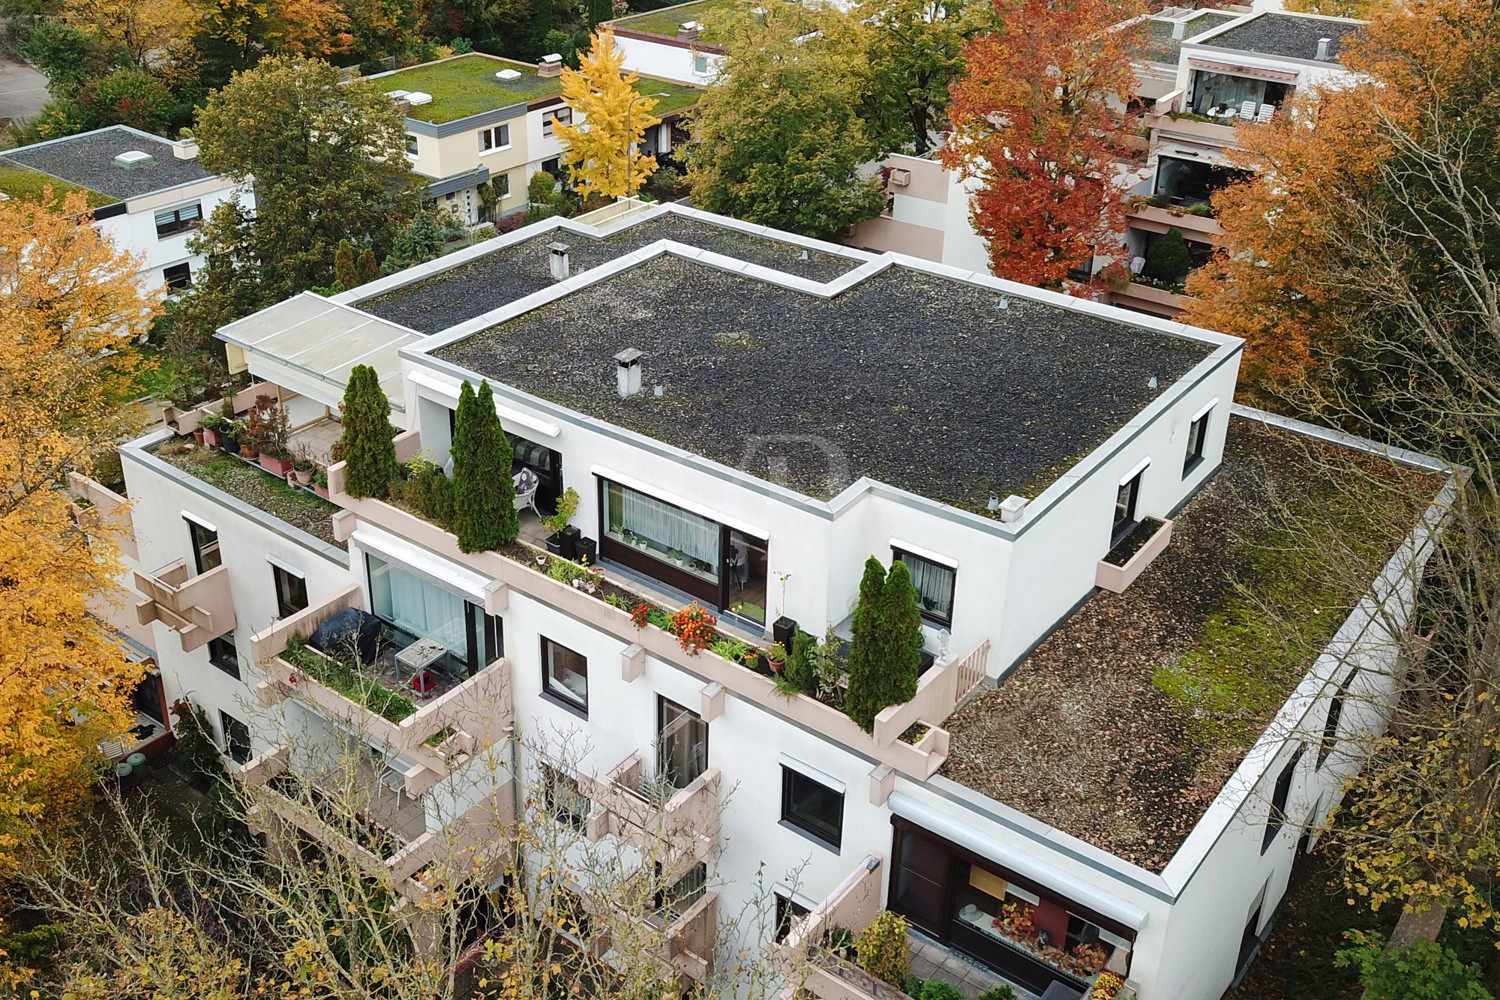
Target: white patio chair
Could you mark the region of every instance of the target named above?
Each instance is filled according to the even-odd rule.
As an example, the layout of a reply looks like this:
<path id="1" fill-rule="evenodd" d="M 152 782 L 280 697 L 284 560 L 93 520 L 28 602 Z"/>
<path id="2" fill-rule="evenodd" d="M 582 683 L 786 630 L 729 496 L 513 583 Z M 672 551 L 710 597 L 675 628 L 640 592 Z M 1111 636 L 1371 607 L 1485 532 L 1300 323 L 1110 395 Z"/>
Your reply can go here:
<path id="1" fill-rule="evenodd" d="M 539 487 L 539 478 L 531 469 L 524 469 L 512 477 L 515 488 L 514 509 L 518 511 L 529 509 L 540 518 L 540 513 L 536 506 L 535 501 L 536 494 Z"/>
<path id="2" fill-rule="evenodd" d="M 1255 120 L 1259 123 L 1269 123 L 1272 119 L 1276 110 L 1274 105 L 1266 104 L 1261 104 Z"/>
<path id="3" fill-rule="evenodd" d="M 1257 101 L 1248 99 L 1241 103 L 1239 115 L 1243 120 L 1253 120 L 1257 112 Z"/>

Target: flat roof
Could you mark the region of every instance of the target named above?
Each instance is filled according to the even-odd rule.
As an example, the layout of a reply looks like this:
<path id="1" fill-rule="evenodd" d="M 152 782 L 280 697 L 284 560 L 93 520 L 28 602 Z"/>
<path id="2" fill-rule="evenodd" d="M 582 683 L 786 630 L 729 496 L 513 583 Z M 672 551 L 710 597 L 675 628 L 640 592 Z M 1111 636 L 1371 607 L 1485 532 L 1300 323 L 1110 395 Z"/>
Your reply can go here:
<path id="1" fill-rule="evenodd" d="M 990 495 L 1036 495 L 1212 352 L 1215 344 L 1178 337 L 1097 307 L 1069 307 L 895 262 L 829 298 L 695 259 L 668 254 L 652 257 L 485 330 L 433 349 L 434 356 L 494 380 L 817 498 L 829 499 L 863 476 L 984 515 Z M 614 354 L 631 347 L 641 350 L 644 392 L 623 401 L 616 395 Z"/>
<path id="2" fill-rule="evenodd" d="M 697 39 L 704 44 L 713 44 L 718 40 L 717 29 L 734 16 L 737 10 L 749 8 L 740 0 L 697 0 L 693 2 L 630 16 L 609 22 L 613 27 L 675 38 L 682 23 L 693 21 L 703 26 Z"/>
<path id="3" fill-rule="evenodd" d="M 1100 592 L 1053 632 L 995 689 L 983 691 L 943 724 L 952 737 L 943 775 L 1144 868 L 1160 873 L 1366 591 L 1380 569 L 1443 487 L 1444 476 L 1238 416 L 1232 418 L 1222 467 L 1175 517 L 1170 544 L 1124 594 Z M 1343 558 L 1332 558 L 1317 539 L 1335 539 Z M 1351 582 L 1354 567 L 1370 570 L 1362 583 Z"/>
<path id="4" fill-rule="evenodd" d="M 812 249 L 669 211 L 609 233 L 601 239 L 552 229 L 411 284 L 356 304 L 359 309 L 425 333 L 437 333 L 554 284 L 549 265 L 548 243 L 568 243 L 572 274 L 578 274 L 665 238 L 823 283 L 852 270 L 871 258 L 851 251 L 846 255 Z"/>
<path id="5" fill-rule="evenodd" d="M 98 208 L 115 203 L 119 200 L 109 196 L 72 183 L 44 172 L 27 168 L 8 162 L 0 155 L 0 194 L 22 201 L 41 201 L 46 188 L 51 187 L 54 199 L 59 201 L 67 194 L 77 191 L 84 191 L 89 208 Z"/>
<path id="6" fill-rule="evenodd" d="M 1315 60 L 1319 40 L 1326 37 L 1331 40 L 1327 61 L 1335 65 L 1344 43 L 1358 34 L 1364 28 L 1364 23 L 1351 20 L 1280 12 L 1266 12 L 1250 17 L 1240 24 L 1204 40 L 1198 44 L 1261 54 L 1308 60 Z"/>
<path id="7" fill-rule="evenodd" d="M 562 90 L 560 77 L 539 77 L 535 66 L 481 53 L 469 53 L 425 64 L 369 77 L 369 81 L 384 91 L 404 90 L 431 94 L 432 103 L 410 107 L 407 117 L 436 125 L 524 102 L 560 95 Z M 496 72 L 513 69 L 521 74 L 519 79 L 505 82 L 496 78 Z"/>
<path id="8" fill-rule="evenodd" d="M 1183 18 L 1161 19 L 1154 18 L 1147 21 L 1134 50 L 1134 56 L 1145 61 L 1175 65 L 1178 60 L 1181 44 L 1195 36 L 1222 26 L 1243 15 L 1203 9 Z M 1184 24 L 1184 38 L 1175 38 L 1173 34 L 1177 24 Z"/>
<path id="9" fill-rule="evenodd" d="M 20 167 L 42 172 L 116 201 L 138 197 L 212 176 L 195 159 L 178 159 L 174 153 L 174 144 L 166 139 L 123 126 L 114 126 L 6 151 L 0 157 L 0 167 Z M 144 151 L 154 158 L 149 164 L 131 169 L 121 168 L 114 163 L 115 156 L 130 151 Z"/>

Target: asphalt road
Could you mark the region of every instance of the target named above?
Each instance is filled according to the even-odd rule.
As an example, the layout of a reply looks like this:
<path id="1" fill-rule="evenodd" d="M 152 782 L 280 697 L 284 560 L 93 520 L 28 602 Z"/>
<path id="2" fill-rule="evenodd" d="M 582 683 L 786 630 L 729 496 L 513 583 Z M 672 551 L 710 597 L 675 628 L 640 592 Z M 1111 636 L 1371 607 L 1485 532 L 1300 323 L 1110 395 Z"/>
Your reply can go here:
<path id="1" fill-rule="evenodd" d="M 9 119 L 22 119 L 32 117 L 40 111 L 48 97 L 45 76 L 0 46 L 0 124 Z"/>

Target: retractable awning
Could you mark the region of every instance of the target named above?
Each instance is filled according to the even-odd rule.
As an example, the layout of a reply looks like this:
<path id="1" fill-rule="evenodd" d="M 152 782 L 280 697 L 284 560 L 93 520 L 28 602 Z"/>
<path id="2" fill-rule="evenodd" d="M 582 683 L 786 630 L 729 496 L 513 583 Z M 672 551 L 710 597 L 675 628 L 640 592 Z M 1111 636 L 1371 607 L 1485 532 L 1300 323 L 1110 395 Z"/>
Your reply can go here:
<path id="1" fill-rule="evenodd" d="M 1189 58 L 1189 66 L 1194 69 L 1278 82 L 1293 83 L 1299 78 L 1297 72 L 1292 72 L 1225 63 L 1197 58 Z"/>
<path id="2" fill-rule="evenodd" d="M 335 303 L 311 292 L 304 293 L 222 327 L 215 336 L 227 344 L 231 371 L 249 370 L 252 374 L 331 407 L 341 404 L 352 367 L 362 364 L 373 368 L 394 410 L 404 410 L 399 352 L 402 347 L 425 340 L 424 335 L 353 308 Z"/>

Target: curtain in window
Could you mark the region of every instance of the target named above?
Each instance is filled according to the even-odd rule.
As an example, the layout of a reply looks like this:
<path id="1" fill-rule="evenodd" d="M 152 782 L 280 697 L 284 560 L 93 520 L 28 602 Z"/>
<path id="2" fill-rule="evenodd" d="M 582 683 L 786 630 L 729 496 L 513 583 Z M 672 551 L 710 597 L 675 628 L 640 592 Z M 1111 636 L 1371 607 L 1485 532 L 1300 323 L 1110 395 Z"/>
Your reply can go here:
<path id="1" fill-rule="evenodd" d="M 627 488 L 621 487 L 622 523 L 623 527 L 666 548 L 674 549 L 716 567 L 719 561 L 720 528 L 719 524 Z"/>
<path id="2" fill-rule="evenodd" d="M 954 571 L 948 567 L 904 553 L 900 557 L 907 567 L 920 597 L 924 611 L 943 618 L 951 617 L 951 604 L 954 581 Z"/>
<path id="3" fill-rule="evenodd" d="M 375 614 L 399 628 L 420 638 L 432 638 L 460 657 L 466 655 L 467 645 L 464 599 L 372 556 L 370 556 L 372 603 Z"/>

